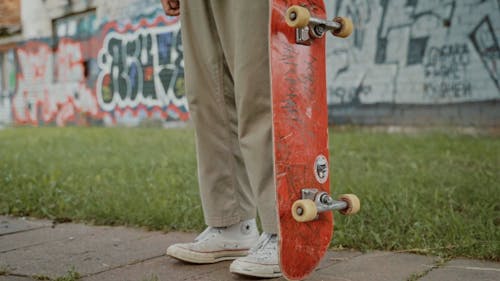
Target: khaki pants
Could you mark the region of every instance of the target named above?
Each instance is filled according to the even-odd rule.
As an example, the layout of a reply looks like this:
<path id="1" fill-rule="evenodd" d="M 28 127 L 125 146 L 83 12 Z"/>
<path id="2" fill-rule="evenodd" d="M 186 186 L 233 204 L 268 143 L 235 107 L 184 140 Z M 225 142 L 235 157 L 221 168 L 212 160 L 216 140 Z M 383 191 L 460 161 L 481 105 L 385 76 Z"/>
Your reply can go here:
<path id="1" fill-rule="evenodd" d="M 264 232 L 277 233 L 278 228 L 275 201 L 275 191 L 273 169 L 272 130 L 268 43 L 268 26 L 269 2 L 265 0 L 181 0 L 181 20 L 184 55 L 186 87 L 190 113 L 195 127 L 200 191 L 206 224 L 210 226 L 227 226 L 246 219 L 255 218 L 258 209 Z"/>

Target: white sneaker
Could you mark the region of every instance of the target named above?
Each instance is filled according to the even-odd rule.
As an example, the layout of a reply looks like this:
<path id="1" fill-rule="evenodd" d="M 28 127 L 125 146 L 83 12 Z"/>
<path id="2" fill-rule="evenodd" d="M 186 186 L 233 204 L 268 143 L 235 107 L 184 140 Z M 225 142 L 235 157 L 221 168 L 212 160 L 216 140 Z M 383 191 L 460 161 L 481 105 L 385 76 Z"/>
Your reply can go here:
<path id="1" fill-rule="evenodd" d="M 230 266 L 230 272 L 249 276 L 265 278 L 273 278 L 282 276 L 278 260 L 278 241 L 276 234 L 263 233 L 259 239 L 256 246 L 250 250 L 250 252 L 248 256 L 236 259 Z"/>
<path id="2" fill-rule="evenodd" d="M 198 236 L 193 243 L 183 243 L 171 245 L 167 250 L 167 255 L 183 261 L 202 264 L 209 263 L 215 263 L 221 261 L 235 259 L 247 255 L 250 248 L 255 245 L 259 237 L 259 233 L 256 225 L 255 218 L 226 227 L 209 227 Z"/>

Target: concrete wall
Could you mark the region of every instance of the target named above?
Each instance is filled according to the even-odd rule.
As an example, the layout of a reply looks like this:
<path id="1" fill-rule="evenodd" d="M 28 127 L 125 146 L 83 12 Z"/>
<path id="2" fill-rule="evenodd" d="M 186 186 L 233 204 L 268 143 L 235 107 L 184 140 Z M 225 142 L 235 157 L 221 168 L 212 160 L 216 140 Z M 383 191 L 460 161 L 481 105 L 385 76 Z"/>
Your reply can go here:
<path id="1" fill-rule="evenodd" d="M 137 125 L 146 120 L 156 119 L 166 123 L 184 121 L 189 118 L 184 90 L 182 45 L 178 19 L 164 16 L 158 0 L 23 0 L 21 9 L 23 40 L 11 48 L 0 47 L 0 124 L 67 125 Z M 420 125 L 500 126 L 500 50 L 498 42 L 500 23 L 500 0 L 339 0 L 327 2 L 328 14 L 352 17 L 357 31 L 348 39 L 328 38 L 328 93 L 331 121 L 335 123 Z"/>
<path id="2" fill-rule="evenodd" d="M 431 124 L 484 125 L 489 126 L 500 123 L 500 51 L 498 41 L 500 30 L 500 0 L 442 0 L 438 1 L 418 0 L 338 0 L 328 3 L 328 10 L 337 15 L 344 15 L 353 19 L 357 31 L 347 40 L 330 38 L 328 51 L 329 99 L 332 108 L 331 117 L 338 123 L 426 125 Z"/>

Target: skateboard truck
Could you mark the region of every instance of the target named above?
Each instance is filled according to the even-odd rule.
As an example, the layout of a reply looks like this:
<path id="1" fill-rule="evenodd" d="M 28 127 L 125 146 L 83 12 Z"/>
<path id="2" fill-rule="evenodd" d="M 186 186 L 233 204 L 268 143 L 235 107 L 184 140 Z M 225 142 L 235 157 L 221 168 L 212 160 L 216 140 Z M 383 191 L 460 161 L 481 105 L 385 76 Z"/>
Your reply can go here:
<path id="1" fill-rule="evenodd" d="M 301 190 L 302 195 L 302 199 L 295 201 L 292 207 L 292 215 L 297 222 L 306 222 L 314 220 L 318 218 L 318 214 L 322 212 L 339 210 L 341 214 L 350 215 L 357 213 L 360 208 L 360 202 L 357 196 L 353 194 L 344 194 L 339 197 L 339 200 L 335 200 L 326 192 L 313 188 L 306 188 Z"/>
<path id="2" fill-rule="evenodd" d="M 353 27 L 352 21 L 347 18 L 341 17 L 337 17 L 330 21 L 329 20 L 312 17 L 308 9 L 300 6 L 294 5 L 287 9 L 285 17 L 287 24 L 291 27 L 296 28 L 296 44 L 310 45 L 312 40 L 318 38 L 322 38 L 327 31 L 330 31 L 334 36 L 344 38 L 348 37 L 352 33 Z"/>

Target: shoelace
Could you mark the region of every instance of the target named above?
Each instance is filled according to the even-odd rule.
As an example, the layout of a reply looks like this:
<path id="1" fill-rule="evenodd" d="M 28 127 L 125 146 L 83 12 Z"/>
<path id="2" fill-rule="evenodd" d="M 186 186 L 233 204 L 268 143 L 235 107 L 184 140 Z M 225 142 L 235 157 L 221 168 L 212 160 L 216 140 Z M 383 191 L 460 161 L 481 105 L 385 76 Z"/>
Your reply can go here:
<path id="1" fill-rule="evenodd" d="M 197 242 L 204 240 L 206 240 L 208 237 L 209 239 L 210 234 L 218 233 L 220 234 L 224 228 L 225 227 L 219 227 L 221 228 L 215 227 L 207 227 L 204 231 L 197 236 L 194 241 Z"/>
<path id="2" fill-rule="evenodd" d="M 276 237 L 276 234 L 263 233 L 257 242 L 257 243 L 254 247 L 250 249 L 250 253 L 254 253 L 258 251 L 260 249 L 265 249 L 268 243 L 269 244 L 270 242 L 274 242 Z"/>

